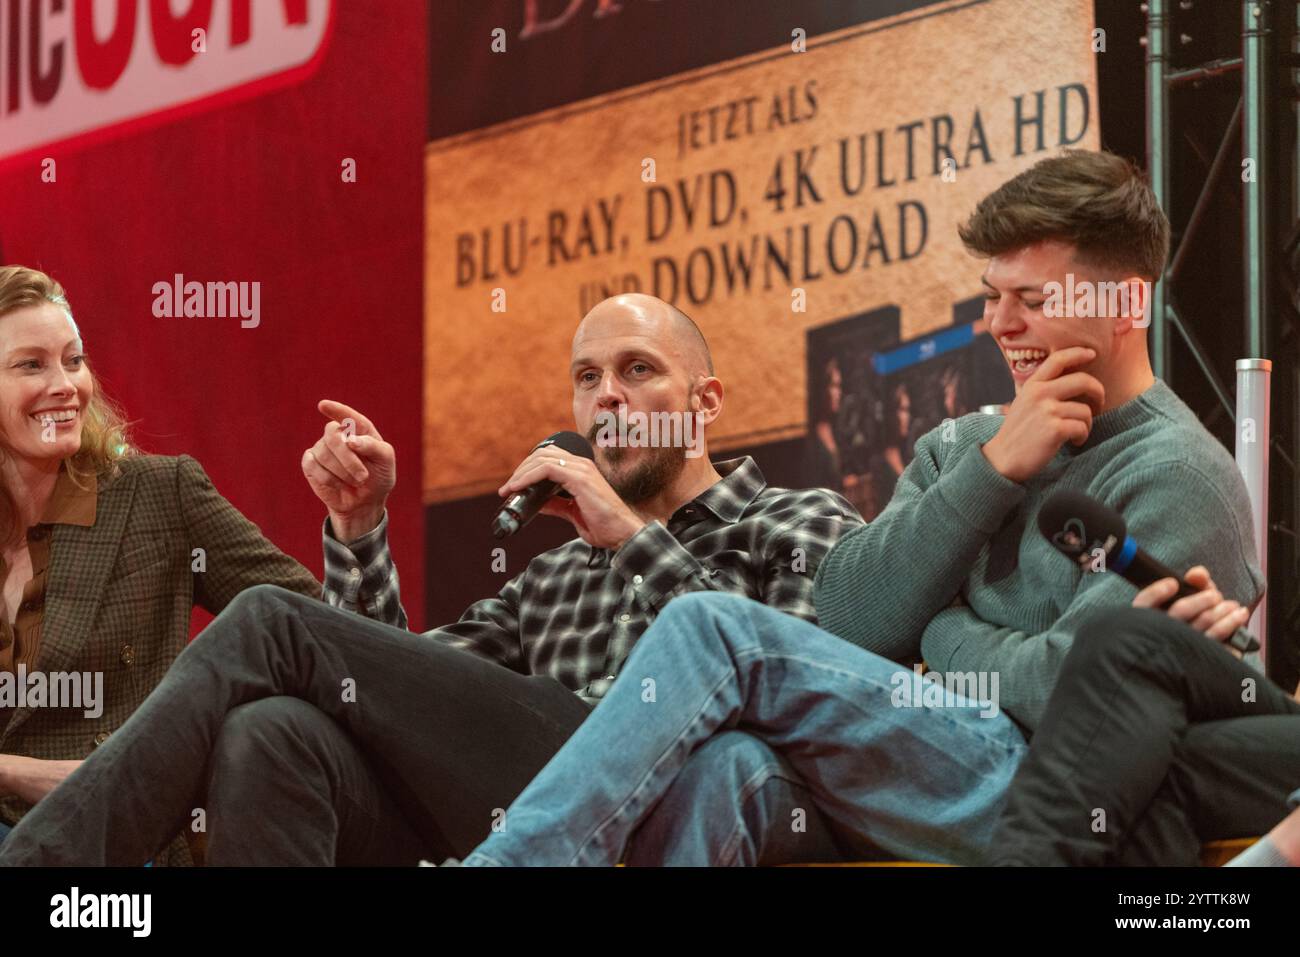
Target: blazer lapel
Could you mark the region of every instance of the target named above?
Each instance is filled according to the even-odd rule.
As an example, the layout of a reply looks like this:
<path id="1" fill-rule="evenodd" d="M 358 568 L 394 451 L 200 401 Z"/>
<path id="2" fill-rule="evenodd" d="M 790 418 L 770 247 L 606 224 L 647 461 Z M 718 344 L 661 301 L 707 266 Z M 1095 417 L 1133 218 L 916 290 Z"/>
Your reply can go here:
<path id="1" fill-rule="evenodd" d="M 37 666 L 45 674 L 70 670 L 90 634 L 108 578 L 116 564 L 135 489 L 134 476 L 119 475 L 108 488 L 100 485 L 94 524 L 90 526 L 54 525 L 52 531 L 50 564 L 47 576 Z M 0 736 L 0 744 L 28 719 L 32 708 L 17 708 Z"/>

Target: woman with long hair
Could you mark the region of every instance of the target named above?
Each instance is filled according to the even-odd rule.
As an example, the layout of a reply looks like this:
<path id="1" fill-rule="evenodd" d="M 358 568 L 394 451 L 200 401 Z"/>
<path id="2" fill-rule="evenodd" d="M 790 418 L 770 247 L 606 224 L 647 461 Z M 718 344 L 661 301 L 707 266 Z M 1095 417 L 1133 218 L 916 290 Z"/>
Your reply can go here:
<path id="1" fill-rule="evenodd" d="M 11 826 L 125 721 L 152 689 L 187 642 L 192 605 L 218 614 L 243 588 L 268 582 L 319 598 L 322 587 L 305 567 L 280 551 L 219 494 L 194 458 L 143 455 L 130 443 L 124 418 L 102 391 L 85 355 L 82 339 L 63 287 L 43 272 L 19 266 L 0 266 L 0 568 L 4 613 L 0 621 L 0 841 Z M 159 863 L 187 863 L 186 842 L 178 837 Z"/>

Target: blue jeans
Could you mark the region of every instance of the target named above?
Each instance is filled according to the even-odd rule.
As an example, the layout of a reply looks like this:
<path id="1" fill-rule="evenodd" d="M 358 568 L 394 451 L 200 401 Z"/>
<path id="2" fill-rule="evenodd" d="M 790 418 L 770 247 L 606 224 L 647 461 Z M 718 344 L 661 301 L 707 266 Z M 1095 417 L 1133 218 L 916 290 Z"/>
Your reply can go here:
<path id="1" fill-rule="evenodd" d="M 841 832 L 819 812 L 813 793 L 788 763 L 759 738 L 737 729 L 717 733 L 695 749 L 664 797 L 632 835 L 623 860 L 630 866 L 746 866 L 855 860 L 881 856 L 879 849 Z"/>
<path id="2" fill-rule="evenodd" d="M 1023 736 L 1004 713 L 958 697 L 910 707 L 898 692 L 913 672 L 760 603 L 721 593 L 694 593 L 673 600 L 637 643 L 609 694 L 508 809 L 502 826 L 463 861 L 465 865 L 612 865 L 620 860 L 641 822 L 650 823 L 696 755 L 738 730 L 779 754 L 810 792 L 816 808 L 797 809 L 785 820 L 770 820 L 765 825 L 799 834 L 800 810 L 818 811 L 841 832 L 859 836 L 889 855 L 957 864 L 979 863 L 1004 804 L 1008 786 L 1027 748 Z M 713 798 L 695 803 L 693 817 L 715 832 L 734 820 L 735 790 L 712 788 Z"/>

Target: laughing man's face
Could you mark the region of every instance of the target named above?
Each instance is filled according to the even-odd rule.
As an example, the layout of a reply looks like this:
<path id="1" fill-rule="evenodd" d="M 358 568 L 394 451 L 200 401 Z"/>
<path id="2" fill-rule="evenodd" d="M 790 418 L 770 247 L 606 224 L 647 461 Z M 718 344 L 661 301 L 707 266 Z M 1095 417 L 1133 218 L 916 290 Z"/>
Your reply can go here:
<path id="1" fill-rule="evenodd" d="M 1073 244 L 1048 240 L 991 258 L 982 278 L 986 297 L 984 315 L 990 333 L 1000 347 L 1014 380 L 1017 393 L 1051 353 L 1074 346 L 1084 346 L 1096 350 L 1097 358 L 1079 370 L 1088 371 L 1104 366 L 1114 347 L 1113 321 L 1106 318 L 1074 316 L 1049 317 L 1044 314 L 1048 283 L 1055 282 L 1066 288 L 1068 275 L 1073 274 L 1074 283 L 1103 281 L 1107 278 L 1076 262 Z"/>

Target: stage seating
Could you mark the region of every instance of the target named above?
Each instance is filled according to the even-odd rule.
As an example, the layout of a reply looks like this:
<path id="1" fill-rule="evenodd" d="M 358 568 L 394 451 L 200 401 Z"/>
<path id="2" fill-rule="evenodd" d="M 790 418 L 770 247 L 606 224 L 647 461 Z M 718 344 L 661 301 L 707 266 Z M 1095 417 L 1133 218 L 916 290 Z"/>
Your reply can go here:
<path id="1" fill-rule="evenodd" d="M 1259 838 L 1240 838 L 1207 842 L 1203 847 L 1201 855 L 1201 865 L 1208 867 L 1220 867 L 1244 851 L 1259 840 Z M 902 860 L 898 861 L 869 861 L 857 862 L 793 864 L 784 866 L 799 867 L 945 867 L 950 865 Z"/>

